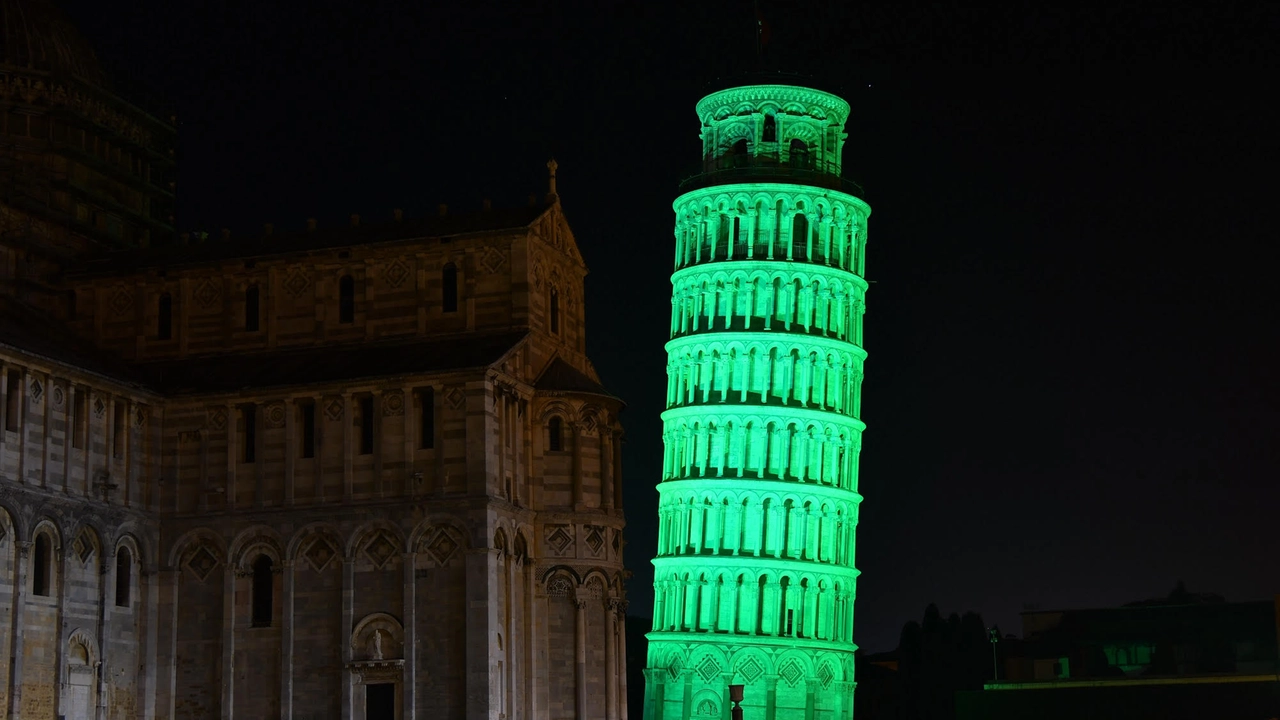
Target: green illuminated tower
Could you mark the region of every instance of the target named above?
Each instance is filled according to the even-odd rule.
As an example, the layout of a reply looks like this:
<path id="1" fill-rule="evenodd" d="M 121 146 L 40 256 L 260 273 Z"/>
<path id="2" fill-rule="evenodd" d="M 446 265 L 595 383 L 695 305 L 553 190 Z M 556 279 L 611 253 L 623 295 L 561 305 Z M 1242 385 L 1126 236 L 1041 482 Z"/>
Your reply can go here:
<path id="1" fill-rule="evenodd" d="M 841 157 L 850 105 L 830 93 L 787 84 L 756 84 L 712 93 L 697 103 L 703 146 L 703 172 L 684 182 L 674 205 L 676 242 L 664 439 L 653 629 L 648 636 L 645 720 L 729 718 L 730 685 L 743 684 L 745 720 L 831 720 L 851 718 L 854 681 L 855 528 L 858 516 L 857 469 L 863 423 L 858 419 L 863 371 L 862 322 L 866 284 L 862 276 L 869 207 L 855 184 L 841 177 Z"/>

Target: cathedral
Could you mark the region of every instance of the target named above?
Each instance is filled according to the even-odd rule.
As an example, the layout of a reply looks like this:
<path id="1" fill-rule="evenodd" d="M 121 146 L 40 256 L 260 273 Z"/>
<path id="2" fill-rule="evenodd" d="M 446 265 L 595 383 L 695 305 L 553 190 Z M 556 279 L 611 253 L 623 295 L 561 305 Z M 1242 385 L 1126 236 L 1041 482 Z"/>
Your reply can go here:
<path id="1" fill-rule="evenodd" d="M 292 231 L 268 226 L 251 237 L 184 235 L 174 227 L 175 120 L 148 112 L 116 94 L 84 40 L 48 0 L 0 0 L 0 430 L 0 704 L 6 717 L 26 720 L 276 718 L 376 720 L 423 718 L 625 719 L 627 705 L 620 400 L 603 387 L 585 352 L 583 281 L 587 270 L 556 193 L 554 160 L 547 194 L 523 207 L 437 212 L 414 218 L 397 211 L 328 228 L 309 220 Z"/>

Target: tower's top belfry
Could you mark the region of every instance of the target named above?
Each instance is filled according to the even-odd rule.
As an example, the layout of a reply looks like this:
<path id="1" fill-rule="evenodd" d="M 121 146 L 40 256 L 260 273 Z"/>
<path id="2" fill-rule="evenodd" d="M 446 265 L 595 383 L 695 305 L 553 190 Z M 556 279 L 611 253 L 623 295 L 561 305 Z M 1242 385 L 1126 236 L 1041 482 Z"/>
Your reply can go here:
<path id="1" fill-rule="evenodd" d="M 698 102 L 696 110 L 700 122 L 703 160 L 701 174 L 685 181 L 680 188 L 686 191 L 713 184 L 740 182 L 799 182 L 860 195 L 860 187 L 842 177 L 842 154 L 847 136 L 844 127 L 850 113 L 850 105 L 840 97 L 824 91 L 795 85 L 770 83 L 732 87 L 711 93 Z"/>

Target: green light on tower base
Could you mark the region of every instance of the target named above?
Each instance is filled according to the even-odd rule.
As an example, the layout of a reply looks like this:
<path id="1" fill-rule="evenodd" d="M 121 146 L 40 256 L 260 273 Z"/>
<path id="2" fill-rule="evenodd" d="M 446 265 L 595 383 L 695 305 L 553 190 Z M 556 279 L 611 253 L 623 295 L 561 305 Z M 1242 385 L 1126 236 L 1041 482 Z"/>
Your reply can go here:
<path id="1" fill-rule="evenodd" d="M 675 248 L 662 477 L 658 486 L 660 523 L 655 570 L 654 618 L 647 659 L 644 720 L 722 718 L 730 706 L 730 685 L 742 685 L 745 720 L 807 720 L 852 717 L 854 678 L 853 609 L 856 592 L 855 537 L 859 501 L 857 473 L 863 423 L 859 420 L 863 371 L 862 320 L 867 283 L 863 280 L 868 205 L 859 198 L 857 186 L 840 176 L 848 104 L 834 95 L 799 87 L 759 84 L 712 93 L 697 104 L 703 139 L 703 173 L 686 181 L 675 203 Z"/>

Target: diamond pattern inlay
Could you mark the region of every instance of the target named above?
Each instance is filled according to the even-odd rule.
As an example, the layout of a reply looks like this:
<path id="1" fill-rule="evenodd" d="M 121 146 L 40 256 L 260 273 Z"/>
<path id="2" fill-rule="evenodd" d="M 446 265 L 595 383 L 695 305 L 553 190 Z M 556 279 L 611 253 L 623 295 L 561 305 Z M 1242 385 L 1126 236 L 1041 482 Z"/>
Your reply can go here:
<path id="1" fill-rule="evenodd" d="M 593 555 L 599 555 L 605 541 L 602 536 L 602 528 L 595 526 L 590 526 L 587 534 L 585 540 Z"/>
<path id="2" fill-rule="evenodd" d="M 201 308 L 209 308 L 219 301 L 221 293 L 218 283 L 213 280 L 206 280 L 198 286 L 193 295 L 194 299 Z"/>
<path id="3" fill-rule="evenodd" d="M 397 288 L 401 286 L 409 275 L 409 271 L 405 264 L 398 258 L 385 269 L 384 276 L 389 287 L 393 288 Z"/>
<path id="4" fill-rule="evenodd" d="M 319 571 L 323 570 L 337 553 L 330 543 L 324 537 L 318 537 L 309 547 L 306 552 L 305 556 L 315 570 Z"/>
<path id="5" fill-rule="evenodd" d="M 720 667 L 713 657 L 708 656 L 698 665 L 697 670 L 705 682 L 709 682 L 720 673 Z"/>
<path id="6" fill-rule="evenodd" d="M 793 658 L 781 668 L 779 675 L 790 685 L 794 687 L 803 675 L 803 671 Z"/>
<path id="7" fill-rule="evenodd" d="M 749 684 L 753 683 L 764 673 L 764 669 L 755 657 L 748 657 L 746 660 L 740 663 L 737 669 L 737 673 Z"/>
<path id="8" fill-rule="evenodd" d="M 683 664 L 680 655 L 674 655 L 669 664 L 667 669 L 672 679 L 678 678 L 679 675 L 683 668 Z"/>
<path id="9" fill-rule="evenodd" d="M 187 566 L 197 577 L 202 582 L 206 580 L 218 564 L 217 560 L 207 548 L 201 546 L 192 555 L 187 564 Z"/>
<path id="10" fill-rule="evenodd" d="M 105 412 L 106 406 L 102 399 L 100 397 L 95 399 L 94 406 L 93 406 L 95 417 L 101 418 Z"/>
<path id="11" fill-rule="evenodd" d="M 443 565 L 451 558 L 458 548 L 458 543 L 451 538 L 448 533 L 440 530 L 427 549 L 430 554 L 438 564 Z"/>
<path id="12" fill-rule="evenodd" d="M 133 306 L 133 296 L 127 289 L 120 289 L 115 293 L 110 301 L 110 306 L 115 315 L 125 315 Z"/>
<path id="13" fill-rule="evenodd" d="M 825 689 L 829 688 L 834 678 L 834 671 L 829 663 L 824 663 L 819 671 L 818 678 L 823 688 Z"/>
<path id="14" fill-rule="evenodd" d="M 92 543 L 83 532 L 75 539 L 72 545 L 73 550 L 82 563 L 88 562 L 93 553 L 94 548 Z"/>
<path id="15" fill-rule="evenodd" d="M 37 403 L 43 395 L 44 389 L 39 380 L 33 379 L 30 386 L 30 395 L 32 403 Z"/>
<path id="16" fill-rule="evenodd" d="M 325 404 L 325 416 L 331 421 L 337 421 L 342 418 L 343 410 L 343 403 L 341 398 L 337 397 L 333 397 Z"/>
<path id="17" fill-rule="evenodd" d="M 284 282 L 284 289 L 293 297 L 298 297 L 307 291 L 310 286 L 310 280 L 304 271 L 299 270 L 290 274 Z"/>
<path id="18" fill-rule="evenodd" d="M 380 568 L 386 564 L 396 553 L 396 545 L 389 539 L 385 533 L 379 533 L 376 537 L 365 546 L 364 552 L 366 556 L 373 563 L 375 567 Z"/>
<path id="19" fill-rule="evenodd" d="M 552 526 L 553 529 L 547 534 L 547 542 L 554 551 L 558 554 L 564 554 L 567 548 L 572 545 L 573 539 L 564 526 Z"/>
<path id="20" fill-rule="evenodd" d="M 451 408 L 456 409 L 461 408 L 465 400 L 465 393 L 459 388 L 455 387 L 448 391 L 445 398 L 449 404 Z"/>

